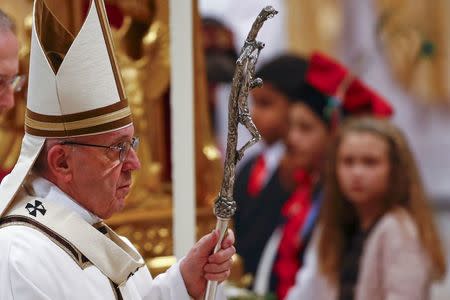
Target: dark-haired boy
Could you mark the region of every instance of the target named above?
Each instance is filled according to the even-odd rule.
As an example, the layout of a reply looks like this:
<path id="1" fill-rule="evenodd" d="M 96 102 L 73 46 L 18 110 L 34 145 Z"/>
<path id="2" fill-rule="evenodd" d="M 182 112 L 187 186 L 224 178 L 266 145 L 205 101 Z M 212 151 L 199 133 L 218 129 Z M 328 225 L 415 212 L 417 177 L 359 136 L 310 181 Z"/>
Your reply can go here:
<path id="1" fill-rule="evenodd" d="M 256 75 L 264 80 L 264 87 L 252 90 L 252 97 L 251 116 L 262 137 L 263 149 L 247 162 L 240 170 L 236 179 L 234 196 L 238 208 L 234 220 L 237 241 L 236 246 L 238 254 L 243 258 L 245 272 L 254 275 L 256 271 L 263 249 L 272 233 L 279 223 L 281 207 L 291 194 L 290 189 L 283 185 L 280 174 L 280 164 L 285 154 L 285 140 L 288 128 L 288 115 L 291 99 L 298 87 L 302 85 L 304 74 L 307 68 L 307 61 L 294 55 L 282 55 L 262 66 Z"/>

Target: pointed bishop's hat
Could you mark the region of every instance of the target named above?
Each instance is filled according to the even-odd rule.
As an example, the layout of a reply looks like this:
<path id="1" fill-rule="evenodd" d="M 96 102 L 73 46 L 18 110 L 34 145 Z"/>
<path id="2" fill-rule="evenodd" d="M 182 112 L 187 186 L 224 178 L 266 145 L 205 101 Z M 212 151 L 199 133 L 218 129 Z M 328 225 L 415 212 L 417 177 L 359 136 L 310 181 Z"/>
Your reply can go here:
<path id="1" fill-rule="evenodd" d="M 34 0 L 33 15 L 27 106 L 25 120 L 25 133 L 19 158 L 11 173 L 3 181 L 0 187 L 0 217 L 6 212 L 35 162 L 47 138 L 63 138 L 104 133 L 120 129 L 132 124 L 131 113 L 125 94 L 121 78 L 114 54 L 110 31 L 103 0 L 92 0 L 87 16 L 78 34 L 74 36 L 62 25 L 49 9 L 44 0 Z"/>

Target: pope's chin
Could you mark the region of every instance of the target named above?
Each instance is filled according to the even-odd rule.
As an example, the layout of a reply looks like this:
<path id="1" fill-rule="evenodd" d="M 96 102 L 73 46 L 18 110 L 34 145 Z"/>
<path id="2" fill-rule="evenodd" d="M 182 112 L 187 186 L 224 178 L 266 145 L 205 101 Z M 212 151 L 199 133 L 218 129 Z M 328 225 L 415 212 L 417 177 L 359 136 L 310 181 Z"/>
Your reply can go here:
<path id="1" fill-rule="evenodd" d="M 102 219 L 108 219 L 114 215 L 115 214 L 123 210 L 125 206 L 125 197 L 120 197 L 116 195 L 114 198 L 114 202 L 110 205 L 108 210 L 104 211 L 100 214 L 98 214 L 96 215 Z"/>
<path id="2" fill-rule="evenodd" d="M 126 187 L 117 188 L 115 197 L 116 201 L 115 205 L 116 207 L 116 211 L 120 211 L 124 209 L 125 205 L 125 200 L 128 194 L 129 194 L 130 188 L 129 186 L 124 186 Z"/>

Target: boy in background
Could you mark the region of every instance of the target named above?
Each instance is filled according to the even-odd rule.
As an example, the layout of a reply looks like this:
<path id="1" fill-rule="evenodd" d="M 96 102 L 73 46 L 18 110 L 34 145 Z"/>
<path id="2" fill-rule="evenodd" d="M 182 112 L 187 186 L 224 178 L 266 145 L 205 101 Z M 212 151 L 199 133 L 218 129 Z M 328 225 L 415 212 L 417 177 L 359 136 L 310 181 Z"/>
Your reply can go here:
<path id="1" fill-rule="evenodd" d="M 262 137 L 262 149 L 242 166 L 236 178 L 234 198 L 237 203 L 237 211 L 234 217 L 237 253 L 243 258 L 245 272 L 254 276 L 264 247 L 280 221 L 280 210 L 284 203 L 290 196 L 291 192 L 281 179 L 281 163 L 285 154 L 285 140 L 288 128 L 288 116 L 290 104 L 297 89 L 302 85 L 307 66 L 307 60 L 291 55 L 281 55 L 261 67 L 257 74 L 265 82 L 262 88 L 252 90 L 251 116 Z"/>

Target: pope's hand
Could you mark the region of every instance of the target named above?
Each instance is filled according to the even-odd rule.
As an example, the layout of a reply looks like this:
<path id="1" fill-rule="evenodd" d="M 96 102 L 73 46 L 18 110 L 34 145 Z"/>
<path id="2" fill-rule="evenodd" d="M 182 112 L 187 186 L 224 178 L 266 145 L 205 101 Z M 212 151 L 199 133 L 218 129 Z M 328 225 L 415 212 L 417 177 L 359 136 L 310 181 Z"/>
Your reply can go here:
<path id="1" fill-rule="evenodd" d="M 232 263 L 232 257 L 236 251 L 233 245 L 235 241 L 233 230 L 229 230 L 227 235 L 222 242 L 221 250 L 214 254 L 212 254 L 213 250 L 219 239 L 219 232 L 215 229 L 213 232 L 201 238 L 194 246 L 180 264 L 180 270 L 188 292 L 190 296 L 196 299 L 201 297 L 205 293 L 207 280 L 222 282 L 229 277 Z"/>

